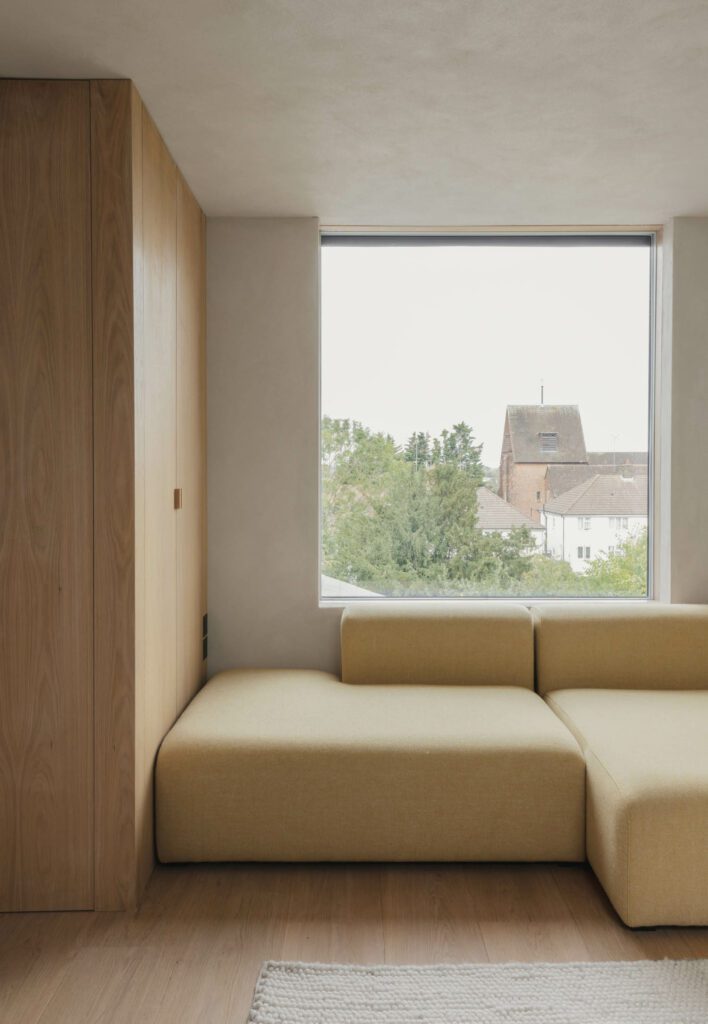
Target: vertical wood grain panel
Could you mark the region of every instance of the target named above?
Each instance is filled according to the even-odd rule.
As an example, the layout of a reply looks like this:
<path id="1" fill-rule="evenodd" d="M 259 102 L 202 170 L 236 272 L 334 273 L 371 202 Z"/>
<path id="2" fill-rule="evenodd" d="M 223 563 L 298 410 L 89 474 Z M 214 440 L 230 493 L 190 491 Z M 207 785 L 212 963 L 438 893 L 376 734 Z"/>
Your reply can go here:
<path id="1" fill-rule="evenodd" d="M 0 909 L 122 909 L 134 907 L 153 868 L 153 765 L 160 742 L 202 680 L 201 618 L 206 606 L 205 517 L 205 219 L 129 81 L 80 82 L 0 82 L 0 296 L 0 794 Z M 173 508 L 173 487 L 182 486 L 186 502 L 178 514 Z"/>
<path id="2" fill-rule="evenodd" d="M 95 81 L 91 85 L 92 238 L 94 430 L 95 710 L 95 833 L 96 851 L 95 900 L 97 910 L 119 910 L 135 904 L 134 786 L 135 738 L 135 545 L 133 299 L 132 92 L 128 81 Z"/>
<path id="3" fill-rule="evenodd" d="M 206 473 L 206 363 L 205 340 L 205 226 L 202 211 L 180 174 L 178 178 L 177 221 L 177 482 L 182 491 L 182 507 L 177 516 L 177 710 L 181 711 L 198 690 L 203 680 L 205 663 L 202 654 L 202 621 L 206 608 L 205 567 Z"/>
<path id="4" fill-rule="evenodd" d="M 144 523 L 145 631 L 143 706 L 138 712 L 144 714 L 144 762 L 137 800 L 141 846 L 139 853 L 139 888 L 146 882 L 153 865 L 153 764 L 160 742 L 176 718 L 176 515 L 173 505 L 173 493 L 176 482 L 176 247 L 177 169 L 153 123 L 143 107 L 142 188 L 142 220 L 145 467 Z"/>
<path id="5" fill-rule="evenodd" d="M 144 311 L 143 223 L 143 104 L 136 89 L 131 87 L 133 168 L 133 293 L 134 327 L 135 485 L 135 743 L 134 788 L 136 872 L 135 876 L 136 898 L 140 895 L 152 868 L 152 797 L 147 784 L 147 761 L 145 737 L 145 485 L 145 366 Z"/>
<path id="6" fill-rule="evenodd" d="M 0 82 L 0 390 L 0 837 L 0 907 L 14 910 L 88 908 L 93 904 L 93 587 L 90 166 L 89 157 L 90 120 L 88 83 L 74 82 Z"/>

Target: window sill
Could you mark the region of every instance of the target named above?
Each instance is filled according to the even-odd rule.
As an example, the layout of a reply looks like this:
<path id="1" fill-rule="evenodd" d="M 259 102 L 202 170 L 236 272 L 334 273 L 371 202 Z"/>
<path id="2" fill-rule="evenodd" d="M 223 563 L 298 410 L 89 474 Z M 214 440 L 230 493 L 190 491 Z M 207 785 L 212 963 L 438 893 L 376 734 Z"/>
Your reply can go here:
<path id="1" fill-rule="evenodd" d="M 530 609 L 537 605 L 551 604 L 556 605 L 598 604 L 633 605 L 649 603 L 657 600 L 651 596 L 631 597 L 596 596 L 590 597 L 579 596 L 575 597 L 516 597 L 394 597 L 377 596 L 379 597 L 319 597 L 318 607 L 322 609 L 341 608 L 362 603 L 436 603 L 467 603 L 520 604 Z"/>

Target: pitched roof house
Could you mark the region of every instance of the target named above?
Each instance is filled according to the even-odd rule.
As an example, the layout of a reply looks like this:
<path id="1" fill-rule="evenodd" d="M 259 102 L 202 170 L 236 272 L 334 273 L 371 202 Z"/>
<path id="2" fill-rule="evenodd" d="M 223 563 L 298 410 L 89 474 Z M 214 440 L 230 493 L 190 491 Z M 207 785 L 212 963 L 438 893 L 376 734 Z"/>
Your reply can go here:
<path id="1" fill-rule="evenodd" d="M 597 474 L 612 475 L 619 473 L 623 475 L 637 476 L 646 475 L 648 470 L 647 452 L 588 452 L 588 464 L 565 464 L 548 466 L 545 477 L 545 502 L 556 498 L 575 487 L 590 480 Z"/>
<path id="2" fill-rule="evenodd" d="M 478 488 L 477 497 L 477 527 L 486 533 L 496 532 L 505 535 L 515 529 L 527 527 L 532 533 L 535 546 L 543 548 L 545 540 L 545 531 L 544 527 L 527 516 L 486 487 Z"/>
<path id="3" fill-rule="evenodd" d="M 618 474 L 612 475 L 596 474 L 588 480 L 546 503 L 544 512 L 562 515 L 605 516 L 647 516 L 648 502 L 647 475 L 628 477 Z"/>
<path id="4" fill-rule="evenodd" d="M 500 465 L 499 495 L 536 523 L 540 522 L 545 496 L 545 474 L 549 465 L 577 464 L 587 465 L 588 460 L 579 408 L 574 405 L 538 405 L 528 406 L 512 405 L 507 407 Z"/>
<path id="5" fill-rule="evenodd" d="M 512 405 L 507 407 L 502 454 L 510 453 L 515 463 L 584 463 L 588 462 L 579 408 L 575 405 Z"/>
<path id="6" fill-rule="evenodd" d="M 648 500 L 648 477 L 646 472 L 634 476 L 596 473 L 585 481 L 546 503 L 544 513 L 546 524 L 546 550 L 552 557 L 567 561 L 576 572 L 584 572 L 591 561 L 599 556 L 610 556 L 619 551 L 625 542 L 640 535 L 647 528 Z"/>

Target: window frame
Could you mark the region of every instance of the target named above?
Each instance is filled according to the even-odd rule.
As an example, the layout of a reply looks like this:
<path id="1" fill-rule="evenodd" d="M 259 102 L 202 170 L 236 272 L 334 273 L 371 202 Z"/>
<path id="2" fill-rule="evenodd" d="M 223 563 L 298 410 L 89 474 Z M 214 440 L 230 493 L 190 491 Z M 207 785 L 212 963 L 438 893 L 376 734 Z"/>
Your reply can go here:
<path id="1" fill-rule="evenodd" d="M 320 228 L 320 243 L 318 255 L 318 294 L 319 316 L 318 328 L 317 465 L 317 529 L 316 578 L 318 608 L 340 608 L 363 602 L 461 602 L 483 602 L 520 603 L 529 607 L 549 603 L 644 603 L 659 600 L 659 568 L 658 521 L 660 513 L 658 492 L 660 445 L 657 419 L 662 406 L 658 393 L 658 372 L 660 345 L 659 329 L 660 321 L 657 297 L 660 277 L 659 247 L 662 239 L 661 225 L 530 228 L 450 228 L 347 226 L 322 224 Z M 647 590 L 645 595 L 634 597 L 594 596 L 465 596 L 461 597 L 367 596 L 327 597 L 322 594 L 322 474 L 321 470 L 322 386 L 322 348 L 321 253 L 325 245 L 372 246 L 413 245 L 510 245 L 529 246 L 554 244 L 562 247 L 611 245 L 648 247 L 650 251 L 647 435 Z"/>

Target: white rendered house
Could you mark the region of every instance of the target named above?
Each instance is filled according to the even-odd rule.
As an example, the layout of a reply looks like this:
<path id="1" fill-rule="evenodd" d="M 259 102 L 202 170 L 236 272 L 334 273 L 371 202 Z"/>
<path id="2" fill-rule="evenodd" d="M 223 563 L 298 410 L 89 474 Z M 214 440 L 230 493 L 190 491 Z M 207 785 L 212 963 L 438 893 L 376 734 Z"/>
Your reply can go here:
<path id="1" fill-rule="evenodd" d="M 546 553 L 555 559 L 567 561 L 575 572 L 585 572 L 593 559 L 614 554 L 627 539 L 638 536 L 647 527 L 648 477 L 644 474 L 633 477 L 599 474 L 547 503 L 544 507 L 546 527 Z"/>

